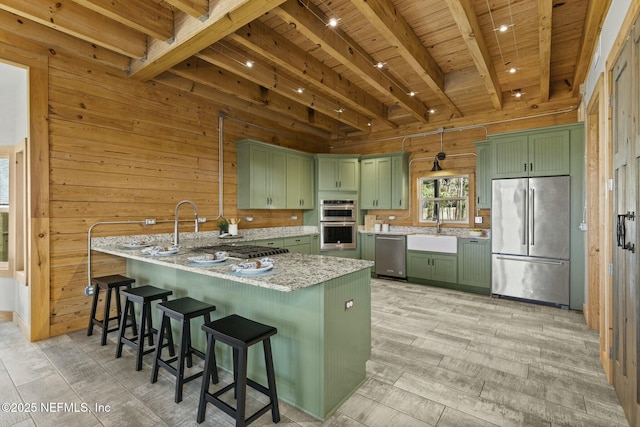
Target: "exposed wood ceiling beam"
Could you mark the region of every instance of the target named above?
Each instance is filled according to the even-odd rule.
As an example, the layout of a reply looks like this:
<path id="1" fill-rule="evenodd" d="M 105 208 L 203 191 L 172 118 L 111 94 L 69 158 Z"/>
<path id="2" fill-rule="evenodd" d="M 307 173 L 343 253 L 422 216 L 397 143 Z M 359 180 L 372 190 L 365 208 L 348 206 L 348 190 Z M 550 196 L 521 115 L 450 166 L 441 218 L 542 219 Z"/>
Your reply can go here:
<path id="1" fill-rule="evenodd" d="M 173 12 L 168 8 L 160 5 L 150 0 L 73 0 L 74 2 L 123 24 L 147 35 L 162 40 L 167 40 L 173 36 Z"/>
<path id="2" fill-rule="evenodd" d="M 69 0 L 0 0 L 0 9 L 4 10 L 73 36 L 96 44 L 130 57 L 140 57 L 144 55 L 146 48 L 146 38 L 144 34 L 115 21 L 94 11 L 88 9 Z"/>
<path id="3" fill-rule="evenodd" d="M 328 141 L 331 135 L 329 132 L 323 131 L 314 126 L 290 118 L 278 112 L 268 110 L 264 108 L 262 103 L 255 103 L 241 100 L 234 96 L 220 91 L 209 86 L 201 84 L 169 72 L 165 72 L 154 78 L 153 82 L 191 93 L 195 95 L 211 101 L 218 105 L 222 105 L 225 110 L 234 109 L 245 117 L 251 117 L 252 123 L 266 127 L 273 127 L 273 123 L 279 124 L 285 130 L 289 132 L 300 132 L 309 136 L 309 141 L 317 141 L 318 138 Z M 317 144 L 320 146 L 325 144 Z"/>
<path id="4" fill-rule="evenodd" d="M 404 18 L 399 14 L 390 0 L 351 0 L 351 2 L 397 50 L 409 65 L 425 82 L 448 108 L 454 117 L 461 117 L 462 113 L 444 91 L 444 74 L 437 63 Z"/>
<path id="5" fill-rule="evenodd" d="M 53 55 L 58 51 L 72 52 L 74 54 L 89 60 L 93 60 L 112 67 L 123 70 L 129 67 L 129 57 L 102 47 L 66 34 L 35 22 L 4 11 L 0 11 L 0 29 L 12 35 L 27 38 L 48 48 Z"/>
<path id="6" fill-rule="evenodd" d="M 579 86 L 584 82 L 594 51 L 602 26 L 612 0 L 589 0 L 578 52 L 578 58 L 574 69 L 573 84 L 573 95 L 576 96 L 579 92 Z"/>
<path id="7" fill-rule="evenodd" d="M 257 54 L 284 68 L 294 76 L 321 91 L 329 93 L 341 101 L 344 106 L 374 119 L 374 128 L 381 124 L 389 128 L 398 127 L 388 120 L 388 109 L 383 103 L 331 69 L 295 45 L 287 39 L 258 20 L 256 20 L 232 34 L 228 38 Z"/>
<path id="8" fill-rule="evenodd" d="M 424 123 L 428 122 L 428 109 L 426 105 L 414 97 L 409 96 L 404 89 L 400 87 L 372 66 L 375 62 L 368 53 L 354 42 L 347 34 L 339 29 L 332 29 L 326 26 L 318 17 L 323 17 L 323 13 L 318 8 L 311 4 L 301 5 L 295 0 L 287 0 L 274 12 L 287 22 L 294 23 L 298 31 L 317 44 L 324 50 L 358 75 L 378 91 L 394 97 L 400 105 L 412 114 L 415 118 Z"/>
<path id="9" fill-rule="evenodd" d="M 302 87 L 300 83 L 277 69 L 256 63 L 250 69 L 237 60 L 220 51 L 220 45 L 204 50 L 195 56 L 201 59 L 229 71 L 284 97 L 313 109 L 359 130 L 369 132 L 371 131 L 369 124 L 370 118 L 345 107 L 342 112 L 337 112 L 342 105 L 331 99 L 326 98 L 322 93 L 316 93 L 312 90 L 304 90 L 300 93 L 295 90 Z"/>
<path id="10" fill-rule="evenodd" d="M 165 2 L 194 17 L 197 18 L 204 16 L 208 13 L 209 5 L 209 0 L 165 0 Z"/>
<path id="11" fill-rule="evenodd" d="M 130 75 L 139 80 L 146 81 L 209 46 L 281 4 L 285 0 L 226 0 L 212 3 L 208 18 L 203 21 L 183 13 L 176 14 L 174 21 L 174 40 L 171 44 L 155 39 L 150 41 L 146 57 L 142 59 L 136 59 L 132 61 Z"/>
<path id="12" fill-rule="evenodd" d="M 445 0 L 465 42 L 468 50 L 483 81 L 493 106 L 497 110 L 502 110 L 502 95 L 500 86 L 488 48 L 482 32 L 471 0 Z"/>
<path id="13" fill-rule="evenodd" d="M 550 95 L 550 75 L 551 55 L 552 17 L 553 5 L 552 0 L 538 0 L 537 4 L 538 10 L 538 19 L 539 23 L 538 27 L 539 51 L 540 83 L 540 98 L 541 102 L 548 102 Z"/>
<path id="14" fill-rule="evenodd" d="M 208 63 L 197 58 L 191 58 L 173 67 L 170 72 L 208 86 L 212 87 L 249 102 L 260 104 L 265 108 L 278 112 L 302 122 L 308 123 L 330 132 L 341 133 L 341 127 L 340 122 L 323 114 L 310 112 L 308 108 L 298 103 L 293 102 L 288 99 L 261 86 L 233 74 L 217 66 Z"/>

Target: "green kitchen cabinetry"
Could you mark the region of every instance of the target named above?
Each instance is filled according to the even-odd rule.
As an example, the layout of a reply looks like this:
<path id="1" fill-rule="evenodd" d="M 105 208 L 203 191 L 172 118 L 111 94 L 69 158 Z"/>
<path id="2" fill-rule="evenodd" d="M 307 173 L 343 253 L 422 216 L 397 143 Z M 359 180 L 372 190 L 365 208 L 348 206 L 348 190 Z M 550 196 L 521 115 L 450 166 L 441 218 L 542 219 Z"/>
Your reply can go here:
<path id="1" fill-rule="evenodd" d="M 476 181 L 475 185 L 476 191 L 476 208 L 485 209 L 491 208 L 491 160 L 490 141 L 475 142 L 476 150 Z"/>
<path id="2" fill-rule="evenodd" d="M 359 189 L 359 157 L 338 155 L 316 154 L 318 169 L 318 191 L 344 191 L 357 192 Z"/>
<path id="3" fill-rule="evenodd" d="M 286 209 L 286 190 L 287 186 L 286 163 L 286 151 L 261 143 L 243 141 L 237 143 L 238 181 L 237 201 L 239 209 Z"/>
<path id="4" fill-rule="evenodd" d="M 532 131 L 490 137 L 491 145 L 491 175 L 493 179 L 508 178 L 565 175 L 570 175 L 570 140 L 571 133 L 569 129 L 557 128 L 559 129 L 539 129 Z"/>
<path id="5" fill-rule="evenodd" d="M 390 157 L 368 157 L 366 158 L 361 158 L 360 171 L 360 182 L 363 184 L 360 192 L 360 207 L 363 209 L 390 209 L 391 203 L 391 187 L 392 163 Z"/>
<path id="6" fill-rule="evenodd" d="M 263 246 L 272 247 L 283 248 L 285 244 L 284 242 L 284 238 L 276 238 L 274 239 L 269 239 L 255 240 L 253 244 L 257 246 Z"/>
<path id="7" fill-rule="evenodd" d="M 315 205 L 314 188 L 314 160 L 311 155 L 287 154 L 287 198 L 286 207 L 289 209 L 313 209 Z"/>
<path id="8" fill-rule="evenodd" d="M 400 153 L 394 153 L 391 155 L 392 165 L 392 169 L 391 200 L 391 204 L 390 209 L 408 209 L 409 183 L 409 157 L 410 153 L 406 152 L 402 152 Z"/>
<path id="9" fill-rule="evenodd" d="M 284 238 L 283 247 L 287 249 L 293 253 L 300 253 L 311 254 L 311 236 L 307 235 L 306 236 L 302 236 L 288 237 Z"/>
<path id="10" fill-rule="evenodd" d="M 409 250 L 407 253 L 407 276 L 410 278 L 422 279 L 428 281 L 432 281 L 457 284 L 457 254 L 450 254 L 430 252 L 416 251 Z"/>
<path id="11" fill-rule="evenodd" d="M 458 238 L 458 284 L 482 288 L 489 292 L 491 287 L 491 241 L 488 239 Z"/>
<path id="12" fill-rule="evenodd" d="M 313 157 L 302 152 L 283 148 L 253 140 L 242 140 L 237 142 L 237 205 L 239 209 L 314 209 L 314 180 Z"/>
<path id="13" fill-rule="evenodd" d="M 398 153 L 391 153 L 383 155 L 373 155 L 361 156 L 360 175 L 361 188 L 360 193 L 360 201 L 362 209 L 407 209 L 408 185 L 408 161 L 409 153 L 403 152 Z"/>
<path id="14" fill-rule="evenodd" d="M 320 254 L 320 238 L 319 234 L 314 234 L 310 236 L 310 242 L 311 254 L 318 255 Z"/>
<path id="15" fill-rule="evenodd" d="M 375 262 L 375 233 L 360 233 L 360 241 L 361 259 L 367 260 Z M 375 272 L 375 264 L 371 269 L 372 272 Z"/>

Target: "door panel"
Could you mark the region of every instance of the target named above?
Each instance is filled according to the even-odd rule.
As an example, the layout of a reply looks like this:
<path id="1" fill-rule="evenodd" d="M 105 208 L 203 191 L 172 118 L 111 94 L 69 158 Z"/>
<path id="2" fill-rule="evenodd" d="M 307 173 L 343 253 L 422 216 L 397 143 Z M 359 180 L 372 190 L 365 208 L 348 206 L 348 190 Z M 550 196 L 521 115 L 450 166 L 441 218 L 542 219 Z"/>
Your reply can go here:
<path id="1" fill-rule="evenodd" d="M 613 211 L 614 228 L 616 232 L 613 244 L 613 262 L 614 266 L 613 289 L 614 302 L 613 345 L 613 379 L 615 388 L 630 425 L 636 425 L 638 408 L 638 380 L 637 373 L 638 347 L 638 308 L 636 286 L 636 276 L 638 257 L 628 244 L 634 244 L 636 239 L 636 225 L 635 217 L 626 213 L 637 212 L 637 165 L 635 160 L 634 121 L 634 89 L 636 84 L 638 70 L 633 67 L 631 43 L 632 39 L 628 39 L 613 67 L 612 83 L 613 173 L 614 180 Z"/>
<path id="2" fill-rule="evenodd" d="M 529 255 L 549 258 L 570 259 L 570 176 L 560 176 L 559 177 L 537 178 L 531 178 L 529 182 Z"/>
<path id="3" fill-rule="evenodd" d="M 492 185 L 492 209 L 491 213 L 492 235 L 492 253 L 500 253 L 524 255 L 528 255 L 527 216 L 528 179 L 515 179 L 493 180 Z"/>

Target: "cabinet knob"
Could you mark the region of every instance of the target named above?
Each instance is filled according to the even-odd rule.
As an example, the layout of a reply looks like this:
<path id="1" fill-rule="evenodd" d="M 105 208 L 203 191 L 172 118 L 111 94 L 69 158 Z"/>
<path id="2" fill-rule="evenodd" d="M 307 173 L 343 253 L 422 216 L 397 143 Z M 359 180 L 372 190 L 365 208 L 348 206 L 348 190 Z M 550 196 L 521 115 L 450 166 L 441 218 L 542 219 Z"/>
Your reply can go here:
<path id="1" fill-rule="evenodd" d="M 527 169 L 527 165 L 528 164 L 524 163 L 524 170 L 526 173 Z"/>
<path id="2" fill-rule="evenodd" d="M 533 163 L 530 163 L 530 171 L 533 171 Z"/>

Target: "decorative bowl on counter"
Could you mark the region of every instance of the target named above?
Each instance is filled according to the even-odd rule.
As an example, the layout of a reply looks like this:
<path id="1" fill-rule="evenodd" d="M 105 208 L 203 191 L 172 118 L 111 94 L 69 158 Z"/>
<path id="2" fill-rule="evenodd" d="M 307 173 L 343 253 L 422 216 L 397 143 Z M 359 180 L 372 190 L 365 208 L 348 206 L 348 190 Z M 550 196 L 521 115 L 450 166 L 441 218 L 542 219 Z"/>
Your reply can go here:
<path id="1" fill-rule="evenodd" d="M 469 232 L 470 236 L 475 237 L 481 237 L 483 234 L 483 230 L 479 229 L 471 229 Z"/>

